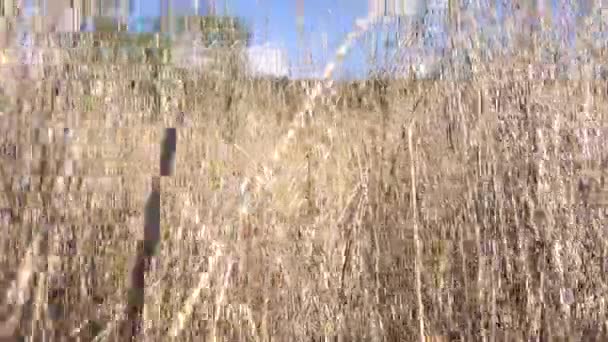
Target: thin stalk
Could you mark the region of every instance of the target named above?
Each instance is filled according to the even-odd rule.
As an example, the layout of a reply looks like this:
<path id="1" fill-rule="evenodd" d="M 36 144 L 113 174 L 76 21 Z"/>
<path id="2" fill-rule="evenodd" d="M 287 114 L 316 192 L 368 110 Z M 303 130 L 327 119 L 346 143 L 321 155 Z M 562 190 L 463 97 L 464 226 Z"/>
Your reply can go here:
<path id="1" fill-rule="evenodd" d="M 407 134 L 408 132 L 408 147 L 410 159 L 411 185 L 411 201 L 413 220 L 413 233 L 414 237 L 416 258 L 415 261 L 415 282 L 417 298 L 419 332 L 420 338 L 420 342 L 425 342 L 424 308 L 422 300 L 421 269 L 422 265 L 421 242 L 419 236 L 419 229 L 418 224 L 416 198 L 417 200 L 416 187 L 416 173 L 415 169 L 416 165 L 415 155 L 413 141 L 413 126 L 415 122 L 414 120 L 408 127 Z"/>

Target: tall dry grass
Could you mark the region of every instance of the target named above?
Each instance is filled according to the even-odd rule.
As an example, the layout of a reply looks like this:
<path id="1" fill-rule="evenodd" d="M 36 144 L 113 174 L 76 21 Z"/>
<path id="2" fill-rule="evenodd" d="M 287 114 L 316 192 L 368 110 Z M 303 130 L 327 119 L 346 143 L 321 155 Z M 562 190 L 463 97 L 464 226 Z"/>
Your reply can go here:
<path id="1" fill-rule="evenodd" d="M 163 66 L 119 65 L 114 68 L 90 63 L 100 56 L 81 54 L 88 69 L 59 65 L 41 79 L 14 79 L 19 92 L 2 120 L 12 120 L 20 135 L 6 134 L 6 142 L 17 146 L 15 160 L 3 159 L 4 200 L 12 218 L 1 226 L 2 320 L 7 341 L 23 335 L 42 340 L 125 340 L 120 334 L 129 302 L 133 260 L 144 231 L 144 201 L 152 187 L 161 187 L 161 247 L 147 269 L 139 338 L 149 340 L 319 340 L 555 340 L 568 337 L 575 340 L 602 340 L 607 337 L 605 292 L 608 263 L 606 243 L 606 175 L 605 82 L 540 80 L 529 72 L 534 50 L 523 48 L 515 56 L 492 62 L 475 61 L 476 72 L 469 81 L 372 80 L 355 83 L 309 82 L 305 84 L 248 79 L 232 67 L 229 77 L 209 76 Z M 178 126 L 175 174 L 151 185 L 158 174 L 163 127 Z M 64 127 L 74 127 L 74 138 L 61 142 Z M 20 174 L 30 177 L 29 189 L 18 189 Z M 94 72 L 106 78 L 90 79 Z"/>

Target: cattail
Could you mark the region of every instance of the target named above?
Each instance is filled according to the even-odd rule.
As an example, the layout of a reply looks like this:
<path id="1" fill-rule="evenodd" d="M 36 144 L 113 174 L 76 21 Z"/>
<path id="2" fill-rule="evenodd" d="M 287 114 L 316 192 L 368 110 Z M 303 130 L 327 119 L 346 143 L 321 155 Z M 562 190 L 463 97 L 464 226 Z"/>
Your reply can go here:
<path id="1" fill-rule="evenodd" d="M 158 249 L 160 245 L 160 237 L 161 177 L 170 176 L 174 173 L 175 163 L 176 143 L 177 139 L 176 128 L 166 128 L 161 146 L 160 157 L 160 177 L 156 176 L 152 178 L 151 190 L 144 209 L 144 235 L 142 243 L 139 244 L 137 249 L 134 263 L 130 273 L 129 284 L 129 296 L 126 311 L 127 320 L 124 325 L 122 334 L 123 336 L 133 338 L 140 333 L 142 316 L 144 307 L 145 273 L 149 270 L 153 257 L 158 253 Z"/>

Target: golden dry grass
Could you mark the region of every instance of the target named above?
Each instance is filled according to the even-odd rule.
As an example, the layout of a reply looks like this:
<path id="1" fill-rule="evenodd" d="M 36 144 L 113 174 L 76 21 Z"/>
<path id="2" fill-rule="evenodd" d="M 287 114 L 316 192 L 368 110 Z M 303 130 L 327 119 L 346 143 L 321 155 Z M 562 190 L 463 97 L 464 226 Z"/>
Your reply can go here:
<path id="1" fill-rule="evenodd" d="M 163 126 L 178 126 L 176 174 L 162 179 L 162 244 L 147 276 L 142 340 L 207 340 L 389 340 L 555 340 L 566 337 L 576 340 L 601 340 L 607 337 L 605 290 L 607 285 L 606 192 L 605 112 L 608 108 L 605 81 L 542 81 L 526 78 L 527 62 L 516 58 L 484 66 L 486 71 L 468 82 L 379 80 L 333 85 L 334 93 L 324 93 L 309 107 L 311 115 L 297 116 L 316 84 L 252 80 L 235 73 L 225 79 L 167 68 L 166 80 L 155 84 L 148 69 L 139 82 L 123 76 L 137 67 L 124 65 L 111 72 L 98 67 L 105 80 L 87 81 L 83 69 L 79 80 L 66 82 L 66 69 L 57 69 L 43 80 L 17 82 L 22 89 L 2 119 L 16 119 L 19 135 L 6 135 L 6 141 L 18 146 L 16 160 L 2 159 L 5 184 L 16 184 L 18 175 L 32 175 L 29 193 L 5 192 L 4 205 L 15 212 L 15 220 L 2 224 L 0 263 L 3 329 L 14 322 L 18 335 L 40 340 L 122 340 L 117 334 L 127 300 L 128 276 L 143 228 L 143 209 L 152 176 L 158 173 L 158 149 Z M 31 132 L 37 115 L 56 137 L 42 146 Z M 64 127 L 75 127 L 73 142 L 63 144 L 60 139 Z M 74 177 L 61 177 L 64 160 L 73 160 Z M 53 89 L 56 79 L 65 80 L 58 95 Z M 165 95 L 155 109 L 154 91 Z M 180 110 L 187 124 L 177 124 Z M 143 106 L 133 106 L 138 96 Z"/>

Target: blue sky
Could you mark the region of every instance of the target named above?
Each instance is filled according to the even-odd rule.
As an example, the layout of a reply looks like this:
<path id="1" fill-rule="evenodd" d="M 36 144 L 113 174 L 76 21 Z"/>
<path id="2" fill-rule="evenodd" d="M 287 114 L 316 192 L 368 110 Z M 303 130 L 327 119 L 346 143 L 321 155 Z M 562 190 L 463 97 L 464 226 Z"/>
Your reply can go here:
<path id="1" fill-rule="evenodd" d="M 215 0 L 216 14 L 221 15 L 226 14 L 243 18 L 253 31 L 255 44 L 267 42 L 286 48 L 291 65 L 299 65 L 304 55 L 301 46 L 308 50 L 317 64 L 324 65 L 334 56 L 326 55 L 335 51 L 346 35 L 353 27 L 356 19 L 366 17 L 368 9 L 368 0 L 303 0 L 304 32 L 303 40 L 300 45 L 297 22 L 297 0 Z M 370 51 L 369 42 L 361 41 L 351 52 L 346 59 L 341 69 L 343 73 L 338 73 L 338 77 L 349 75 L 357 77 L 365 76 L 368 64 L 366 60 Z M 159 1 L 145 0 L 139 0 L 143 5 L 139 15 L 146 16 L 157 16 L 160 12 Z M 193 13 L 192 0 L 173 0 L 174 9 L 182 13 Z M 571 4 L 569 0 L 546 0 L 552 2 L 552 10 L 554 14 L 558 13 L 562 3 Z M 202 10 L 201 14 L 206 14 L 205 7 L 207 0 L 199 0 Z M 324 49 L 323 36 L 327 37 L 327 50 Z M 506 7 L 500 15 L 506 15 L 509 11 Z M 501 0 L 485 0 L 491 4 Z M 582 3 L 589 0 L 577 0 Z M 444 32 L 439 28 L 440 36 Z M 381 47 L 379 53 L 383 53 Z"/>
<path id="2" fill-rule="evenodd" d="M 324 65 L 332 58 L 333 54 L 348 32 L 352 30 L 356 19 L 366 17 L 368 9 L 368 0 L 302 0 L 303 8 L 304 30 L 303 39 L 300 43 L 297 22 L 297 0 L 215 0 L 216 14 L 236 16 L 242 18 L 253 31 L 255 44 L 267 43 L 287 49 L 289 62 L 293 65 L 299 65 L 305 55 L 301 47 L 307 50 L 318 65 Z M 362 40 L 351 52 L 346 59 L 338 76 L 350 75 L 360 77 L 366 74 L 367 58 L 371 50 L 369 41 Z M 132 0 L 132 17 L 158 17 L 161 13 L 160 0 Z M 193 0 L 173 0 L 174 14 L 193 14 Z M 557 14 L 560 3 L 572 4 L 567 0 L 546 0 L 552 2 L 553 12 Z M 199 14 L 208 14 L 207 7 L 208 0 L 199 0 L 201 10 Z M 495 3 L 503 0 L 485 0 L 481 2 Z M 327 49 L 324 49 L 323 38 L 327 37 Z M 386 32 L 395 32 L 390 27 Z M 590 0 L 578 0 L 578 2 L 585 2 Z M 381 47 L 378 54 L 382 54 Z"/>
<path id="3" fill-rule="evenodd" d="M 255 43 L 261 44 L 266 43 L 285 48 L 288 54 L 291 64 L 297 64 L 304 56 L 300 47 L 298 27 L 296 22 L 297 14 L 296 0 L 216 0 L 216 14 L 221 15 L 226 14 L 242 18 L 253 31 Z M 365 17 L 367 13 L 367 0 L 303 0 L 304 33 L 302 37 L 301 45 L 309 50 L 314 60 L 323 65 L 328 61 L 327 51 L 335 51 L 345 36 L 352 28 L 356 18 Z M 345 67 L 351 71 L 365 72 L 364 67 L 364 58 L 358 55 L 356 49 L 353 53 L 345 62 Z M 140 16 L 156 16 L 161 14 L 159 1 L 139 0 L 146 6 L 141 6 Z M 193 13 L 192 0 L 174 0 L 174 9 L 182 13 Z M 207 0 L 200 0 L 201 8 L 201 14 L 206 14 L 204 6 Z M 327 38 L 327 50 L 323 46 L 323 40 L 324 34 Z"/>

